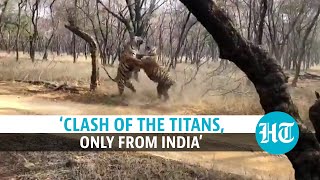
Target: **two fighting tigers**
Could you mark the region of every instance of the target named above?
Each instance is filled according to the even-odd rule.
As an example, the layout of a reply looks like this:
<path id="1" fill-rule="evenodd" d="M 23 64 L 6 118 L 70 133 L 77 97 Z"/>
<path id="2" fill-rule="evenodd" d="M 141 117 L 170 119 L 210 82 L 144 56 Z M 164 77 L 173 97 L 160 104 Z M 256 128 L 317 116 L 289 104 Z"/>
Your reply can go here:
<path id="1" fill-rule="evenodd" d="M 110 79 L 117 83 L 120 97 L 123 93 L 126 86 L 128 88 L 135 93 L 136 91 L 131 81 L 132 76 L 138 82 L 138 73 L 142 68 L 146 74 L 152 82 L 158 83 L 157 88 L 158 98 L 161 99 L 163 95 L 165 101 L 169 100 L 169 96 L 168 92 L 171 86 L 175 84 L 175 82 L 170 76 L 168 72 L 160 66 L 157 62 L 157 57 L 156 48 L 152 47 L 146 46 L 145 50 L 145 54 L 139 54 L 140 47 L 143 43 L 143 39 L 139 37 L 135 36 L 124 46 L 124 49 L 120 56 L 119 63 L 117 70 L 117 74 L 115 78 L 112 78 L 108 72 L 105 68 L 103 68 L 106 72 Z"/>

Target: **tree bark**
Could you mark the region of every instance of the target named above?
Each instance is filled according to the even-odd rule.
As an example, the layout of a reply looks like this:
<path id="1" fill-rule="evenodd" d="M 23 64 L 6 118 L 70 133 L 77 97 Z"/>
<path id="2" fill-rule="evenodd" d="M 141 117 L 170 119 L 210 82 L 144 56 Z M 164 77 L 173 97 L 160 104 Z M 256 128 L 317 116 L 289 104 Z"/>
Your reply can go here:
<path id="1" fill-rule="evenodd" d="M 196 17 L 214 38 L 218 45 L 221 59 L 227 59 L 235 63 L 248 77 L 253 83 L 260 98 L 260 102 L 266 114 L 273 111 L 280 111 L 288 113 L 296 119 L 300 130 L 300 138 L 295 148 L 286 154 L 295 169 L 295 175 L 296 179 L 320 179 L 320 147 L 319 143 L 315 137 L 307 127 L 302 122 L 297 109 L 293 103 L 290 95 L 288 91 L 288 86 L 286 83 L 286 77 L 283 71 L 275 59 L 274 59 L 260 48 L 247 41 L 239 34 L 226 14 L 218 7 L 214 1 L 210 0 L 180 0 Z"/>
<path id="2" fill-rule="evenodd" d="M 317 98 L 315 103 L 310 107 L 309 112 L 309 117 L 313 125 L 317 136 L 316 136 L 319 142 L 320 142 L 320 96 L 318 92 L 316 92 L 316 96 Z"/>
<path id="3" fill-rule="evenodd" d="M 98 47 L 97 43 L 92 36 L 91 36 L 87 33 L 81 30 L 76 26 L 69 25 L 65 25 L 66 28 L 84 40 L 89 44 L 92 62 L 92 70 L 91 79 L 90 90 L 95 91 L 97 87 L 98 83 L 99 75 L 99 69 L 98 62 L 97 58 L 99 57 L 98 54 Z"/>
<path id="4" fill-rule="evenodd" d="M 260 21 L 258 25 L 258 29 L 257 42 L 258 45 L 262 45 L 263 37 L 264 23 L 265 25 L 265 19 L 268 7 L 268 3 L 267 0 L 261 0 L 260 5 Z"/>
<path id="5" fill-rule="evenodd" d="M 31 13 L 32 11 L 32 15 L 31 20 L 32 18 L 33 33 L 30 37 L 30 45 L 29 49 L 30 57 L 33 63 L 35 60 L 36 42 L 38 38 L 38 28 L 39 10 L 39 6 L 40 0 L 36 0 L 32 6 Z"/>
<path id="6" fill-rule="evenodd" d="M 20 38 L 21 22 L 21 12 L 24 5 L 24 1 L 23 0 L 19 0 L 21 1 L 18 4 L 18 17 L 17 30 L 15 42 L 16 56 L 16 61 L 19 61 L 19 42 Z"/>
<path id="7" fill-rule="evenodd" d="M 76 37 L 75 33 L 73 33 L 72 42 L 72 47 L 73 59 L 73 63 L 76 63 L 77 59 L 77 53 L 76 46 L 77 42 L 76 41 Z M 77 22 L 77 0 L 75 0 L 74 3 L 74 17 L 76 18 L 73 20 Z"/>
<path id="8" fill-rule="evenodd" d="M 31 60 L 33 63 L 35 60 L 35 42 L 34 42 L 36 38 L 36 36 L 34 35 L 32 36 L 30 36 L 29 42 L 30 46 L 29 44 L 30 48 L 29 46 L 29 52 Z"/>
<path id="9" fill-rule="evenodd" d="M 55 24 L 54 15 L 52 14 L 54 14 L 53 10 L 53 6 L 56 1 L 57 0 L 52 0 L 52 3 L 51 1 L 49 8 L 50 6 L 50 8 L 51 24 L 53 29 L 52 33 L 49 38 L 47 44 L 45 46 L 43 58 L 43 60 L 48 60 L 48 52 L 49 46 L 50 46 L 54 36 L 55 36 L 55 31 L 56 33 L 57 28 Z"/>
<path id="10" fill-rule="evenodd" d="M 51 38 L 49 38 L 44 50 L 44 54 L 42 59 L 46 61 L 48 60 L 48 50 L 53 38 L 54 34 L 53 32 L 50 37 Z"/>

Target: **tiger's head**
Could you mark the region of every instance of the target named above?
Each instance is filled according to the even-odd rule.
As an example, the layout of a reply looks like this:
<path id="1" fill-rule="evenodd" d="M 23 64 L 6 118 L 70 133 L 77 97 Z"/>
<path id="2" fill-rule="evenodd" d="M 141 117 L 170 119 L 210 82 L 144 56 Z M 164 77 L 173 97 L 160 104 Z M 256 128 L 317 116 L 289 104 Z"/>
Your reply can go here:
<path id="1" fill-rule="evenodd" d="M 144 42 L 143 38 L 139 36 L 132 36 L 134 37 L 130 38 L 130 42 L 129 43 L 133 49 L 140 49 L 140 47 Z"/>
<path id="2" fill-rule="evenodd" d="M 137 50 L 132 48 L 130 45 L 126 45 L 124 48 L 124 50 L 123 54 L 126 56 L 128 56 L 136 58 L 137 52 Z"/>
<path id="3" fill-rule="evenodd" d="M 146 55 L 150 56 L 154 56 L 157 55 L 157 48 L 154 46 L 146 46 L 145 49 Z"/>

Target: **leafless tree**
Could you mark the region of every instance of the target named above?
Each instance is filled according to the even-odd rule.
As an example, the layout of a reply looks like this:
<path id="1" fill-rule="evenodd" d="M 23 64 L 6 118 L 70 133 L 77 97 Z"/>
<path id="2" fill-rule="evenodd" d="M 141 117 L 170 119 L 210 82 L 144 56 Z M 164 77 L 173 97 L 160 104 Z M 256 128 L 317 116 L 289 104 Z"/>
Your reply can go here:
<path id="1" fill-rule="evenodd" d="M 19 44 L 21 29 L 21 15 L 22 9 L 25 5 L 26 7 L 27 1 L 25 0 L 20 0 L 20 2 L 18 4 L 18 10 L 17 29 L 15 42 L 16 52 L 16 61 L 20 60 L 19 59 Z"/>
<path id="2" fill-rule="evenodd" d="M 59 21 L 59 19 L 57 24 L 54 17 L 53 6 L 56 1 L 57 0 L 52 0 L 49 6 L 50 10 L 51 21 L 52 31 L 45 46 L 43 58 L 43 60 L 48 60 L 48 49 L 51 44 L 52 41 L 58 26 Z"/>
<path id="3" fill-rule="evenodd" d="M 98 55 L 98 45 L 94 38 L 90 35 L 79 28 L 75 22 L 71 17 L 69 20 L 69 25 L 66 25 L 64 26 L 75 34 L 80 37 L 88 43 L 90 47 L 91 58 L 92 62 L 92 70 L 91 79 L 90 90 L 95 91 L 97 87 L 99 79 L 99 74 Z"/>
<path id="4" fill-rule="evenodd" d="M 29 2 L 29 7 L 30 5 L 32 15 L 31 19 L 33 28 L 33 32 L 31 36 L 29 37 L 29 41 L 30 45 L 29 50 L 30 57 L 33 63 L 35 60 L 36 43 L 38 36 L 38 29 L 39 11 L 39 6 L 40 0 L 34 0 L 36 1 L 32 4 L 33 3 Z"/>

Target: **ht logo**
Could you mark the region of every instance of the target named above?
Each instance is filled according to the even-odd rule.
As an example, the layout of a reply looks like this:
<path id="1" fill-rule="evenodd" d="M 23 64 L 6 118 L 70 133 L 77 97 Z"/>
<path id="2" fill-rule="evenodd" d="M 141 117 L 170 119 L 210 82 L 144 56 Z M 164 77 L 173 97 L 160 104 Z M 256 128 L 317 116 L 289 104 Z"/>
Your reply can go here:
<path id="1" fill-rule="evenodd" d="M 292 128 L 294 125 L 294 123 L 282 123 L 278 124 L 276 123 L 271 125 L 271 127 L 269 123 L 260 123 L 259 126 L 262 127 L 262 130 L 258 133 L 262 135 L 262 139 L 260 143 L 268 143 L 270 140 L 270 136 L 273 143 L 278 143 L 276 142 L 280 141 L 287 144 L 292 142 L 294 139 L 294 137 L 292 135 Z"/>
<path id="2" fill-rule="evenodd" d="M 289 151 L 294 148 L 294 147 L 298 141 L 299 135 L 299 129 L 297 124 L 295 120 L 289 115 L 285 113 L 281 112 L 274 112 L 266 115 L 262 117 L 257 125 L 256 130 L 256 139 L 260 147 L 264 150 L 271 154 L 283 154 Z"/>

